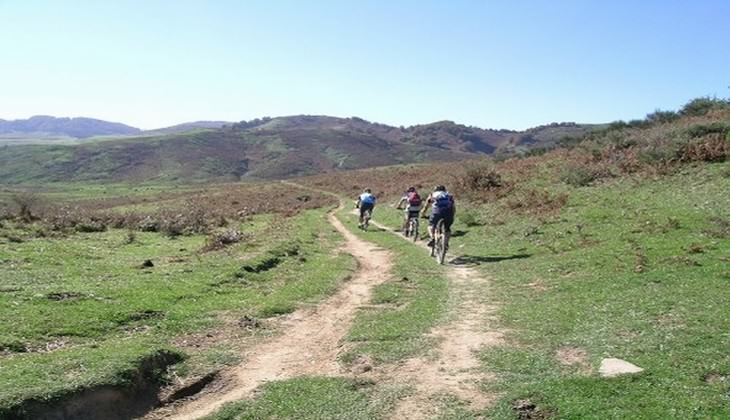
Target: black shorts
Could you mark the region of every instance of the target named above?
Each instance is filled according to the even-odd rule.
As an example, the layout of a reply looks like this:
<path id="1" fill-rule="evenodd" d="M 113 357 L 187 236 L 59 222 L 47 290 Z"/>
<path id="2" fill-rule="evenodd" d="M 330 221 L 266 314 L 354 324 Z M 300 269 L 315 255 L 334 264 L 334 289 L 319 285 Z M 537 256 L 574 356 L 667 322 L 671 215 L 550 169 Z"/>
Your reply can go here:
<path id="1" fill-rule="evenodd" d="M 359 206 L 360 212 L 360 217 L 362 218 L 365 212 L 368 211 L 370 211 L 371 215 L 374 208 L 374 204 L 372 203 L 360 203 L 360 208 Z"/>
<path id="2" fill-rule="evenodd" d="M 416 218 L 418 218 L 420 214 L 420 211 L 408 211 L 407 213 L 406 211 L 407 217 L 407 219 Z"/>
<path id="3" fill-rule="evenodd" d="M 442 211 L 437 213 L 432 213 L 429 219 L 429 226 L 433 227 L 436 226 L 439 221 L 442 220 L 444 221 L 444 226 L 446 231 L 449 232 L 454 221 L 454 211 Z"/>

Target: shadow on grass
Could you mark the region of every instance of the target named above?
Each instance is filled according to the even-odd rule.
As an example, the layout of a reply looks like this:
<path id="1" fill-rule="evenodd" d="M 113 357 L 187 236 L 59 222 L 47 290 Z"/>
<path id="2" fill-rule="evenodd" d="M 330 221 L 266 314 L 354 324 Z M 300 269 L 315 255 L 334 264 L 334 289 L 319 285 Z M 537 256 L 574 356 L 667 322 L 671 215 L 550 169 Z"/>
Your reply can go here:
<path id="1" fill-rule="evenodd" d="M 386 232 L 390 230 L 388 229 L 384 229 L 371 224 L 372 225 L 369 225 L 367 229 L 358 228 L 361 230 L 367 232 Z M 397 230 L 392 230 L 395 232 L 400 232 Z"/>
<path id="2" fill-rule="evenodd" d="M 531 257 L 531 254 L 514 254 L 516 255 L 504 256 L 481 256 L 465 255 L 459 256 L 451 260 L 449 263 L 453 265 L 478 265 L 484 263 L 493 263 L 507 260 L 518 259 L 522 259 Z"/>

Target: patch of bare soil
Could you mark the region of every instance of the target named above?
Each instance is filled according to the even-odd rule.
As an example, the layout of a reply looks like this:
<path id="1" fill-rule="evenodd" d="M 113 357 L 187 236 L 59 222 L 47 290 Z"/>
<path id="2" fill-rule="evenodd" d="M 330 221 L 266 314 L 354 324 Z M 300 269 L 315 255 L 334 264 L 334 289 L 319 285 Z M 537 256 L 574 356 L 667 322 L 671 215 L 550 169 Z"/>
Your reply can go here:
<path id="1" fill-rule="evenodd" d="M 554 414 L 553 412 L 540 407 L 536 404 L 529 400 L 525 399 L 526 400 L 516 400 L 513 404 L 513 409 L 516 413 L 519 420 L 540 420 L 553 418 Z"/>
<path id="2" fill-rule="evenodd" d="M 193 399 L 159 409 L 149 414 L 146 418 L 196 419 L 212 413 L 227 403 L 249 397 L 256 388 L 267 381 L 282 380 L 302 375 L 332 375 L 344 373 L 337 361 L 339 354 L 344 351 L 342 341 L 358 308 L 370 301 L 372 287 L 387 280 L 391 265 L 389 254 L 385 252 L 373 252 L 372 245 L 358 238 L 347 230 L 331 212 L 328 220 L 346 239 L 344 250 L 354 256 L 360 265 L 358 271 L 338 292 L 316 307 L 298 310 L 282 319 L 280 327 L 281 334 L 246 349 L 243 355 L 245 362 L 233 368 L 218 373 L 218 379 L 214 381 Z"/>
<path id="3" fill-rule="evenodd" d="M 702 377 L 703 382 L 710 384 L 715 384 L 729 382 L 730 380 L 730 375 L 726 374 L 722 374 L 717 372 L 709 372 Z"/>
<path id="4" fill-rule="evenodd" d="M 560 347 L 556 352 L 556 358 L 558 362 L 564 365 L 572 365 L 585 364 L 587 356 L 585 350 L 580 348 L 572 347 Z"/>
<path id="5" fill-rule="evenodd" d="M 550 289 L 550 286 L 545 283 L 543 279 L 538 279 L 526 285 L 526 286 L 530 288 L 536 292 L 541 293 L 546 291 Z"/>
<path id="6" fill-rule="evenodd" d="M 556 360 L 563 366 L 576 368 L 580 373 L 588 375 L 593 371 L 588 359 L 587 353 L 583 348 L 569 346 L 558 348 L 555 354 Z"/>
<path id="7" fill-rule="evenodd" d="M 76 390 L 49 400 L 42 399 L 24 401 L 7 412 L 3 418 L 12 419 L 25 419 L 54 420 L 61 419 L 84 420 L 94 420 L 99 419 L 118 420 L 136 418 L 142 415 L 160 403 L 157 396 L 160 386 L 159 372 L 164 372 L 167 367 L 181 361 L 181 356 L 175 353 L 162 351 L 140 360 L 138 366 L 127 373 L 128 383 L 123 385 L 104 385 Z"/>
<path id="8" fill-rule="evenodd" d="M 490 319 L 497 308 L 483 303 L 484 298 L 481 294 L 486 282 L 473 268 L 460 267 L 449 269 L 449 278 L 452 282 L 457 304 L 453 320 L 431 331 L 429 335 L 439 342 L 435 354 L 435 359 L 424 357 L 409 359 L 394 371 L 394 380 L 410 383 L 414 388 L 414 392 L 402 400 L 393 413 L 392 419 L 421 419 L 436 415 L 438 409 L 434 400 L 441 395 L 451 394 L 467 404 L 473 409 L 482 409 L 488 406 L 496 396 L 480 390 L 480 383 L 493 378 L 481 371 L 477 352 L 485 347 L 504 344 L 503 332 L 489 327 Z"/>

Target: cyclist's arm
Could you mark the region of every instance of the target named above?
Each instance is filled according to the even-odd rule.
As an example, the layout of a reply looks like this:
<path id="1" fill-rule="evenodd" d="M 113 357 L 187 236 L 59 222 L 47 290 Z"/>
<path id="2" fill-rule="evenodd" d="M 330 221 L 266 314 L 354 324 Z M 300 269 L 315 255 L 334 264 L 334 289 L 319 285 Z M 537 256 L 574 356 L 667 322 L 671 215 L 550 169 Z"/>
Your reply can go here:
<path id="1" fill-rule="evenodd" d="M 420 213 L 422 217 L 425 217 L 426 214 L 428 209 L 433 202 L 433 200 L 430 194 L 426 201 L 421 210 Z"/>
<path id="2" fill-rule="evenodd" d="M 406 197 L 402 197 L 397 203 L 395 206 L 397 209 L 401 209 L 404 203 L 407 202 L 407 198 Z"/>

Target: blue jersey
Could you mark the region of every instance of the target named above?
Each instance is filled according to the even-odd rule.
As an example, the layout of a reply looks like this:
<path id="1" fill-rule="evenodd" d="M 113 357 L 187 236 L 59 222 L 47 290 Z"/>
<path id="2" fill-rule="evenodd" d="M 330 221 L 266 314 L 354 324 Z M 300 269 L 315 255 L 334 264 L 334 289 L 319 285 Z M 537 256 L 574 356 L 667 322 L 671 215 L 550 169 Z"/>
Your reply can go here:
<path id="1" fill-rule="evenodd" d="M 448 213 L 453 211 L 453 199 L 451 195 L 444 191 L 437 191 L 432 193 L 430 197 L 433 203 L 432 213 L 435 214 Z"/>
<path id="2" fill-rule="evenodd" d="M 375 196 L 369 193 L 364 193 L 360 195 L 359 199 L 361 204 L 375 204 L 376 199 Z"/>

